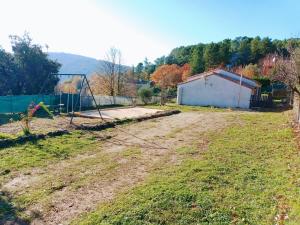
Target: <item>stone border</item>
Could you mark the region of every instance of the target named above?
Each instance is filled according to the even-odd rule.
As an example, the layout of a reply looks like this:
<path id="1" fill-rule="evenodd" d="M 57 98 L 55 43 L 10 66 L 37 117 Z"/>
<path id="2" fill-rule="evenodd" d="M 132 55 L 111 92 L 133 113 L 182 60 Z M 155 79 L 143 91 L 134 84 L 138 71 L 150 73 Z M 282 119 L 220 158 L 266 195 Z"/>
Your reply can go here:
<path id="1" fill-rule="evenodd" d="M 75 127 L 76 130 L 88 130 L 99 131 L 115 127 L 115 126 L 125 124 L 131 122 L 140 122 L 142 121 L 156 118 L 178 114 L 182 111 L 178 110 L 168 110 L 166 111 L 161 111 L 157 112 L 154 114 L 147 115 L 135 118 L 129 119 L 116 120 L 112 121 L 108 121 L 104 123 L 93 125 L 80 125 Z"/>
<path id="2" fill-rule="evenodd" d="M 131 119 L 124 119 L 120 120 L 108 121 L 107 122 L 94 125 L 83 125 L 75 126 L 76 131 L 77 130 L 84 130 L 99 131 L 104 130 L 108 128 L 113 128 L 113 127 L 131 122 L 140 122 L 146 120 L 177 114 L 181 112 L 182 111 L 176 110 L 169 110 L 165 111 L 160 111 L 154 114 L 151 114 Z M 5 148 L 10 147 L 28 142 L 33 142 L 41 139 L 45 139 L 49 137 L 53 137 L 60 136 L 66 134 L 70 134 L 70 131 L 66 130 L 59 130 L 55 131 L 49 132 L 45 134 L 31 134 L 26 136 L 22 136 L 12 139 L 4 139 L 0 140 L 0 149 L 4 149 Z"/>

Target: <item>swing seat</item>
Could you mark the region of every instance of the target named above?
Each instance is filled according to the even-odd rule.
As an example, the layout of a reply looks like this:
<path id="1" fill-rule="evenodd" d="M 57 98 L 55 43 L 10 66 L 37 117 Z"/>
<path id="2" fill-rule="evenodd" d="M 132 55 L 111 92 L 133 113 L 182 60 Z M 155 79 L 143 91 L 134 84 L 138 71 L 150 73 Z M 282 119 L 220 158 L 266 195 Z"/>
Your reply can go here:
<path id="1" fill-rule="evenodd" d="M 64 110 L 62 109 L 64 109 L 64 104 L 57 104 L 55 105 L 49 105 L 49 109 L 56 115 L 59 115 L 60 113 L 60 109 Z"/>

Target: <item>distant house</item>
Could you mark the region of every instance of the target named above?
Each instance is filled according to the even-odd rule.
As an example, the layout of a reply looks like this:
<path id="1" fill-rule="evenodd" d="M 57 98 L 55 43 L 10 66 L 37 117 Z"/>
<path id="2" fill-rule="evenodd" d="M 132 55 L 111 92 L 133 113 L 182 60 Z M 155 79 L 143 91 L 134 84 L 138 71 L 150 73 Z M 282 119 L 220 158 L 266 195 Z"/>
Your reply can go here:
<path id="1" fill-rule="evenodd" d="M 177 100 L 178 104 L 185 105 L 213 106 L 220 107 L 243 108 L 249 108 L 252 99 L 259 99 L 260 95 L 260 91 L 261 85 L 256 81 L 238 74 L 219 69 L 217 69 L 212 71 L 192 76 L 188 78 L 188 80 L 182 83 L 178 84 L 177 95 Z"/>

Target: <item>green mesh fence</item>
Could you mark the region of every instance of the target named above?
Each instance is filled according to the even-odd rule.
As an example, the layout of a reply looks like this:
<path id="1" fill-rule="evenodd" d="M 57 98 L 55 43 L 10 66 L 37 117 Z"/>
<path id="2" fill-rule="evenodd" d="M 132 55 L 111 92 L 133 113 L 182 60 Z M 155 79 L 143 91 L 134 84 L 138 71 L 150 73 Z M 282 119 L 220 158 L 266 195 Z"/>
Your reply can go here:
<path id="1" fill-rule="evenodd" d="M 19 96 L 0 96 L 0 114 L 16 113 L 23 112 L 27 111 L 28 106 L 32 103 L 36 104 L 40 102 L 44 102 L 46 106 L 47 105 L 55 105 L 57 101 L 57 96 L 53 95 L 21 95 Z"/>

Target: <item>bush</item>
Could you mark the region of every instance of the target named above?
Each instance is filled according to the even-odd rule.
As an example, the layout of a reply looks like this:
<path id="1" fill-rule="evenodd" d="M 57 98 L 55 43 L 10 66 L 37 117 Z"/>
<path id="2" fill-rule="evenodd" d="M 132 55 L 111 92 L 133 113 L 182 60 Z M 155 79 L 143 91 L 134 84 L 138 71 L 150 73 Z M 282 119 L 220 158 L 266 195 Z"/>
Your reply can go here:
<path id="1" fill-rule="evenodd" d="M 143 101 L 144 104 L 148 104 L 151 100 L 153 95 L 153 92 L 151 88 L 142 88 L 138 90 L 138 94 L 139 98 Z"/>

